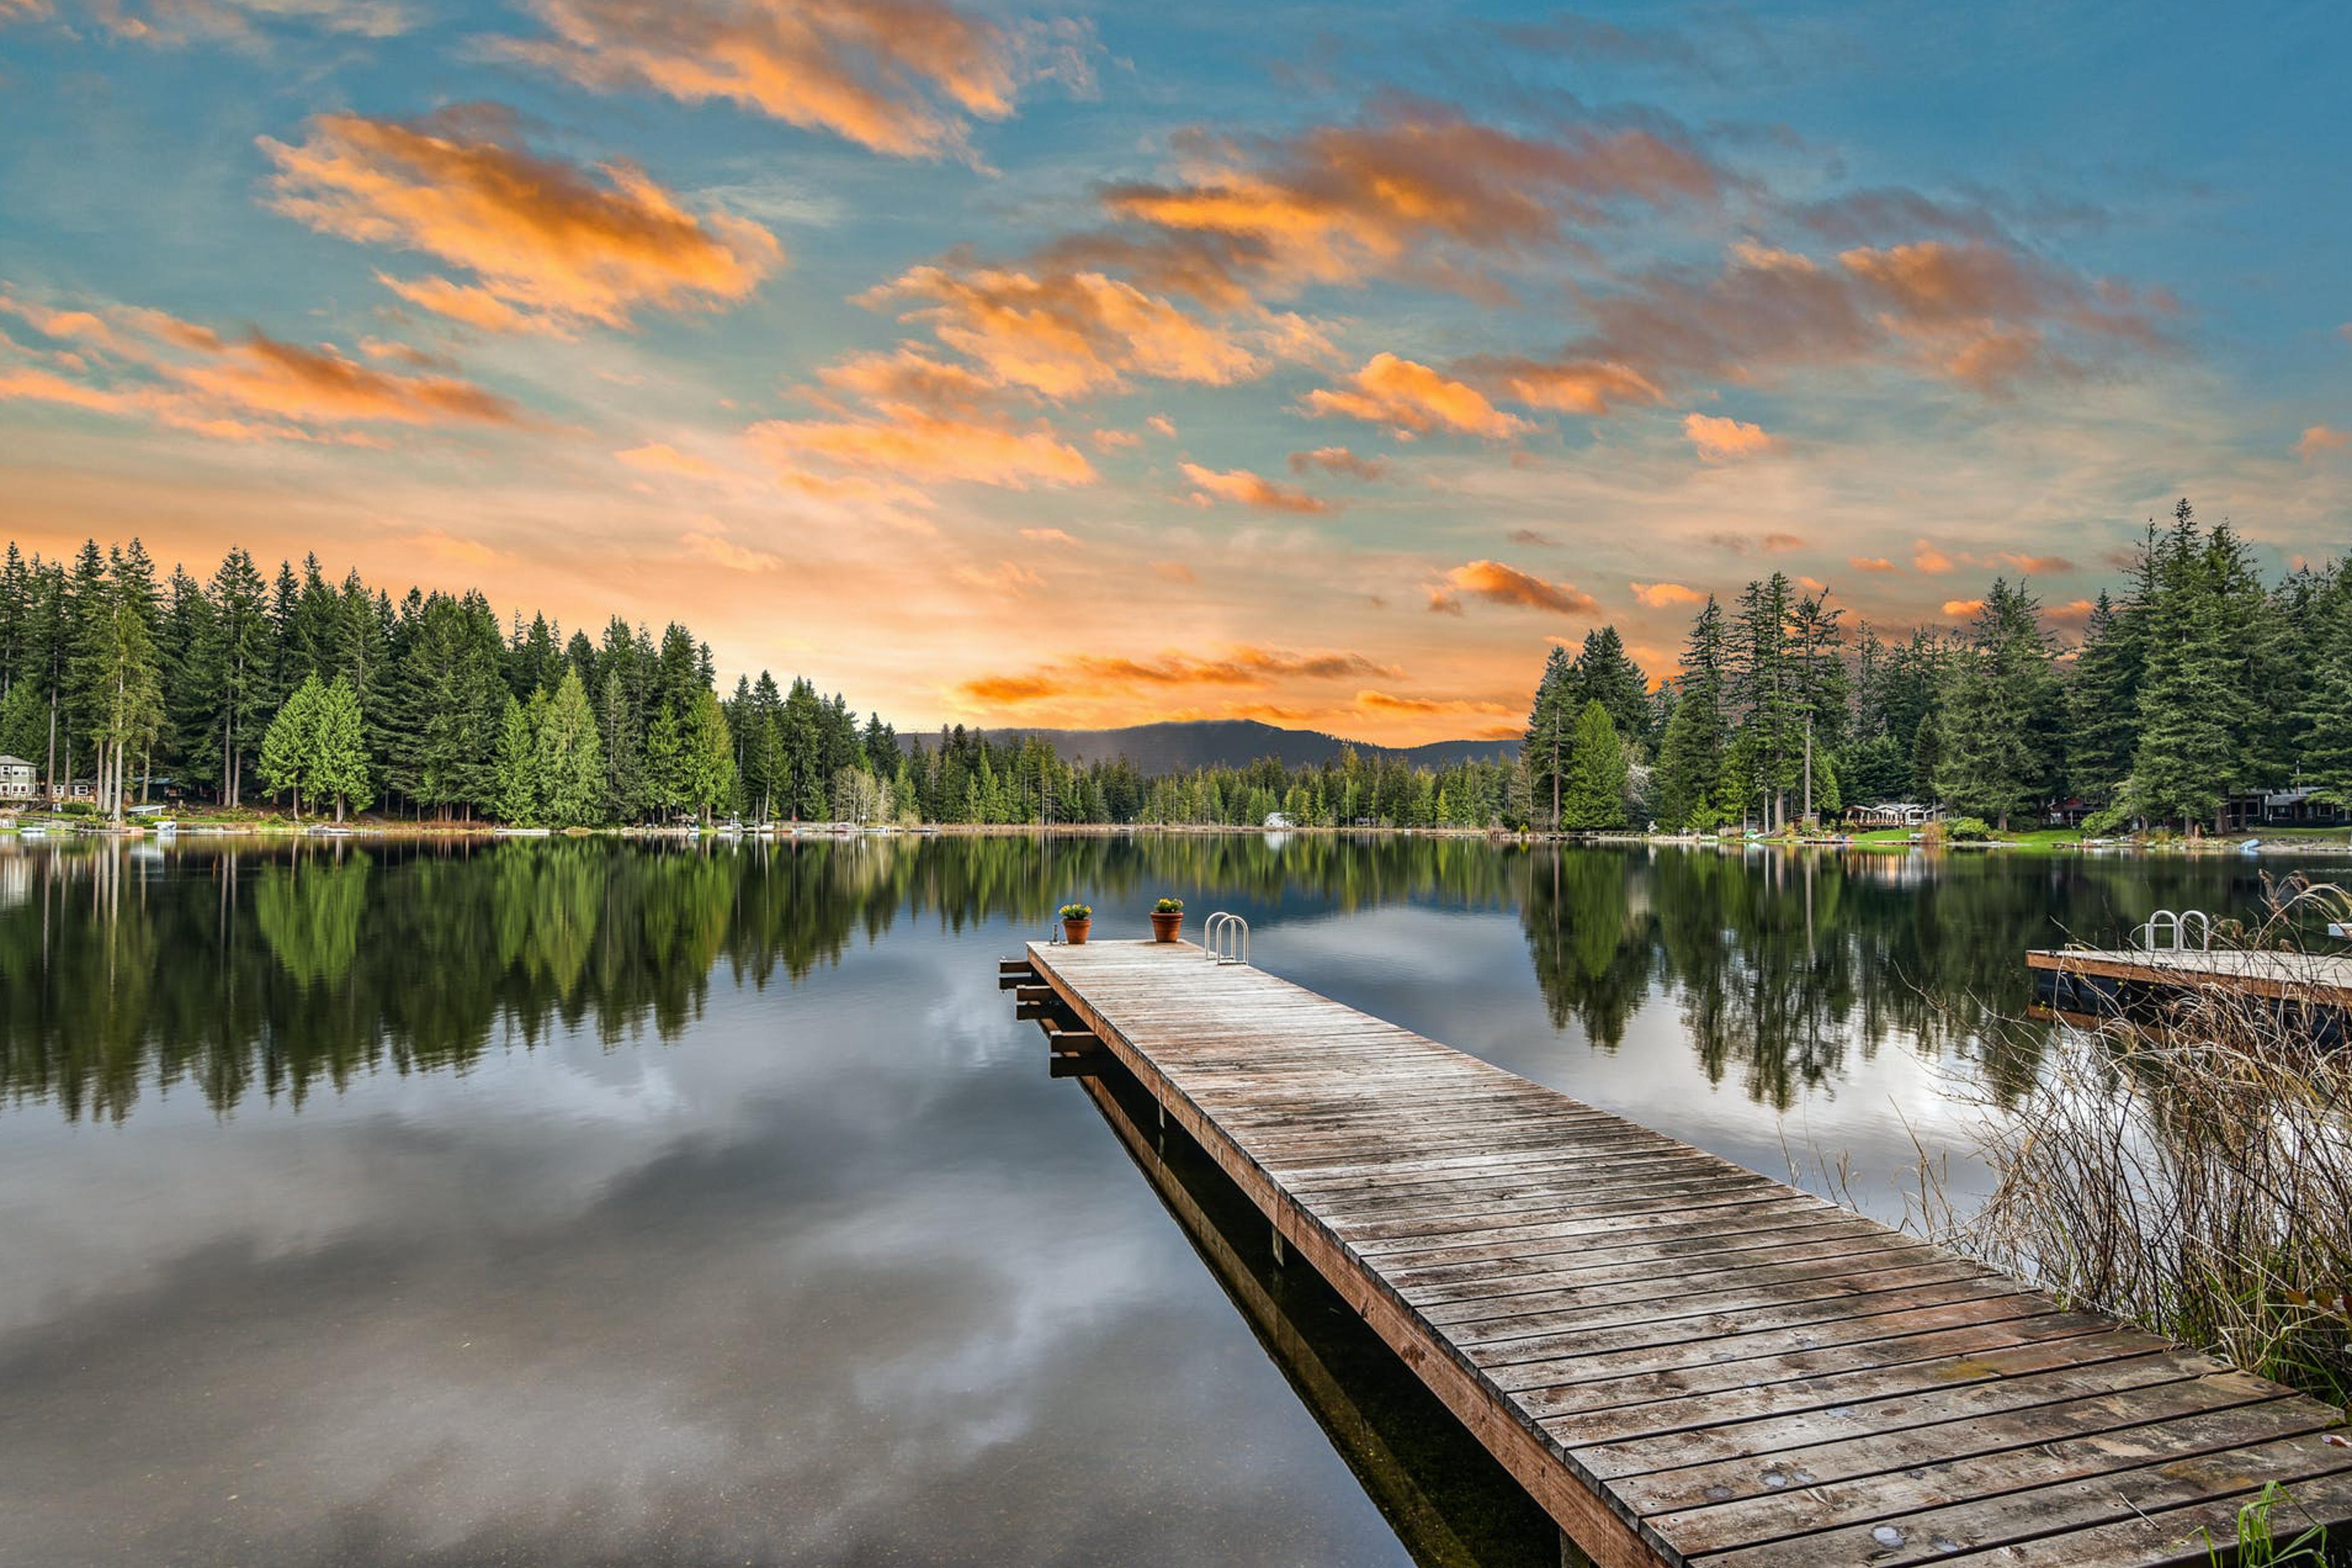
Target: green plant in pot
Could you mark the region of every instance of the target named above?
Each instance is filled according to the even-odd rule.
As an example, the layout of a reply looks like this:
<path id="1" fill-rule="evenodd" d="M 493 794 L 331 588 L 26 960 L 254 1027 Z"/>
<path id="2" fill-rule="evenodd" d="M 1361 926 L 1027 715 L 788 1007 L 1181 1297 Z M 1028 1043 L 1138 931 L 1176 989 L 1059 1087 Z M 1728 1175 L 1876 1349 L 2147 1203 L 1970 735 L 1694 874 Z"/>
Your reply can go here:
<path id="1" fill-rule="evenodd" d="M 1090 906 L 1082 903 L 1070 903 L 1061 906 L 1059 913 L 1066 942 L 1073 946 L 1085 944 L 1090 934 L 1093 912 Z"/>
<path id="2" fill-rule="evenodd" d="M 1154 940 L 1159 943 L 1174 943 L 1180 939 L 1183 915 L 1183 904 L 1181 899 L 1164 897 L 1157 902 L 1150 915 Z"/>

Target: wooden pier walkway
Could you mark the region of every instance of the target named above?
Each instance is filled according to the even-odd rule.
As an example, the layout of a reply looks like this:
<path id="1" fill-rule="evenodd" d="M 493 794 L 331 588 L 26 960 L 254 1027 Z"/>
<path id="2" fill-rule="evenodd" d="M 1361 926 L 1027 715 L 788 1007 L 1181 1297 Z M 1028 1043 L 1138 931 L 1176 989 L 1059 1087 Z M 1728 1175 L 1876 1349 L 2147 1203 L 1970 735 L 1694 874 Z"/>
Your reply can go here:
<path id="1" fill-rule="evenodd" d="M 2070 948 L 2030 950 L 2026 963 L 2045 983 L 2108 991 L 2117 983 L 2158 991 L 2221 990 L 2264 999 L 2339 1009 L 2352 1009 L 2352 955 L 2226 948 L 2105 949 Z"/>
<path id="2" fill-rule="evenodd" d="M 1254 968 L 1208 964 L 1192 944 L 1034 945 L 1003 976 L 1066 1065 L 1108 1051 L 1268 1217 L 1281 1246 L 1311 1264 L 1601 1568 L 1827 1568 L 1935 1562 L 2025 1568 L 2206 1563 L 2202 1530 L 2231 1542 L 2237 1511 L 2275 1480 L 2295 1500 L 2275 1515 L 2284 1535 L 2307 1521 L 2352 1521 L 2352 1457 L 2338 1411 L 2099 1316 L 2072 1312 L 1979 1265 Z"/>

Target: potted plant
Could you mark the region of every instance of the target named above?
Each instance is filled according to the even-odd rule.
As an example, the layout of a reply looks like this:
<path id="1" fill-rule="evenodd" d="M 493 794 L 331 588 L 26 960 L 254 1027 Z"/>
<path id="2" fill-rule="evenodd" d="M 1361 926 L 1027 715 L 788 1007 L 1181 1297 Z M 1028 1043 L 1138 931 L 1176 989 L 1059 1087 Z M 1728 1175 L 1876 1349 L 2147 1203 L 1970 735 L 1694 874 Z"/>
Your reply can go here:
<path id="1" fill-rule="evenodd" d="M 1162 944 L 1173 943 L 1179 940 L 1182 923 L 1183 904 L 1180 898 L 1163 897 L 1157 902 L 1150 915 L 1154 941 Z"/>
<path id="2" fill-rule="evenodd" d="M 1090 905 L 1081 903 L 1070 903 L 1062 906 L 1059 912 L 1066 942 L 1073 946 L 1085 944 L 1090 933 L 1092 912 Z"/>

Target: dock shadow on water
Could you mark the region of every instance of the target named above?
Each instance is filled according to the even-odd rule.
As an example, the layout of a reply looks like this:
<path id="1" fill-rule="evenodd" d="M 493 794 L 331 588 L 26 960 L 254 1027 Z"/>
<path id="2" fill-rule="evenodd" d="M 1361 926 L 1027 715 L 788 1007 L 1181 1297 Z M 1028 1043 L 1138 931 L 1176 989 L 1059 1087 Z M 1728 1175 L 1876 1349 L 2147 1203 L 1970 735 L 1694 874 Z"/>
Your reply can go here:
<path id="1" fill-rule="evenodd" d="M 1186 1132 L 1167 1124 L 1149 1092 L 1113 1060 L 1099 1056 L 1076 1080 L 1264 1346 L 1422 1568 L 1589 1568 L 1589 1562 L 1537 1503 L 1310 1266 L 1278 1254 L 1266 1218 Z"/>

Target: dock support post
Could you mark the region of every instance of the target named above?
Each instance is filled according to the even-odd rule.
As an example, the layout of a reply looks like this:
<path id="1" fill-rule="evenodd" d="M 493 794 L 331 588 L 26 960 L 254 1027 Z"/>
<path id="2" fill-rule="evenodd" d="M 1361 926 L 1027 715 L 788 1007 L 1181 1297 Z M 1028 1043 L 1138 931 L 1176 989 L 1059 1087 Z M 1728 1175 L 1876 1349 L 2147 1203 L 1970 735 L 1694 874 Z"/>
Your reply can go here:
<path id="1" fill-rule="evenodd" d="M 1283 1238 L 1278 1226 L 1270 1226 L 1273 1260 L 1276 1268 L 1287 1267 Z"/>

